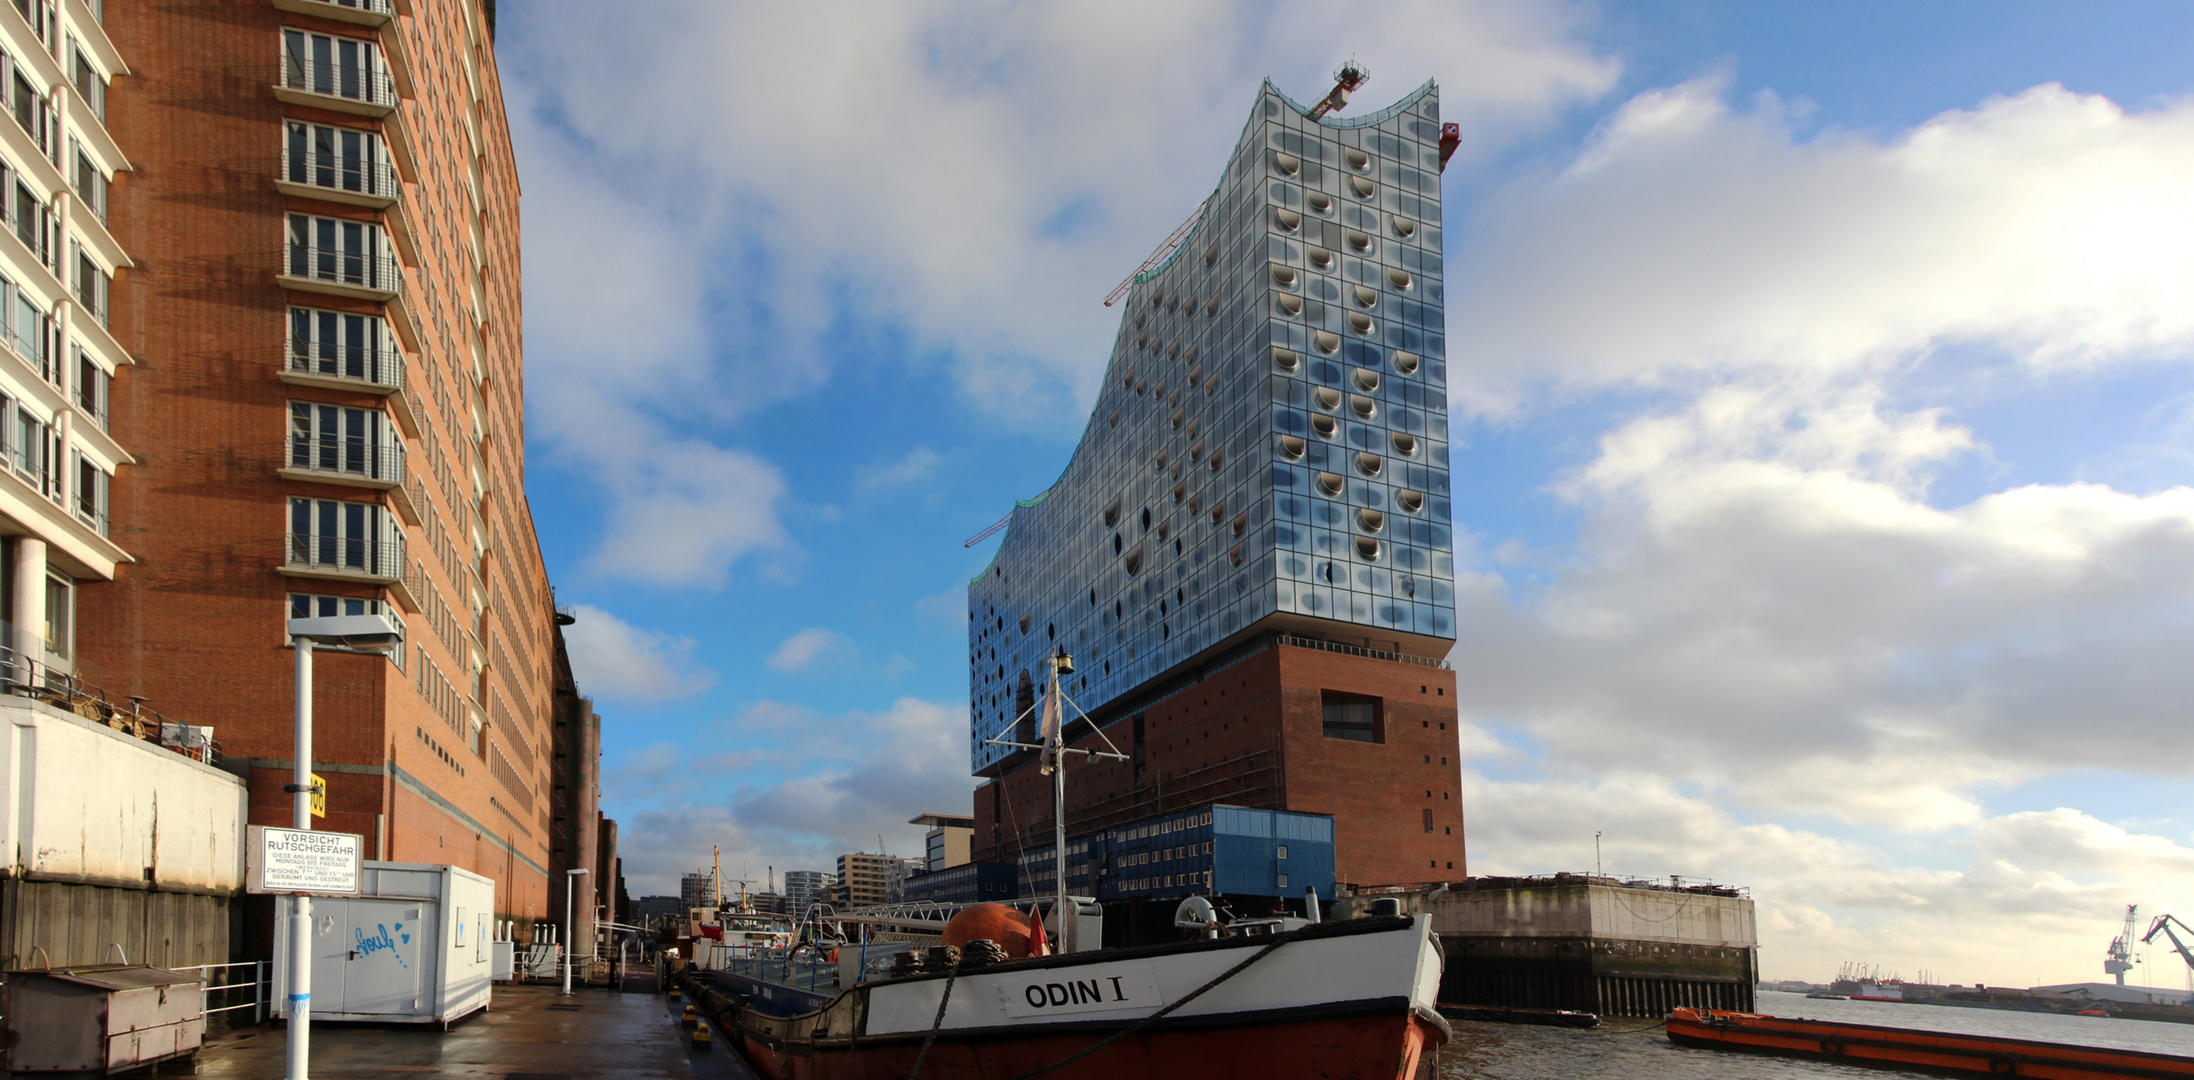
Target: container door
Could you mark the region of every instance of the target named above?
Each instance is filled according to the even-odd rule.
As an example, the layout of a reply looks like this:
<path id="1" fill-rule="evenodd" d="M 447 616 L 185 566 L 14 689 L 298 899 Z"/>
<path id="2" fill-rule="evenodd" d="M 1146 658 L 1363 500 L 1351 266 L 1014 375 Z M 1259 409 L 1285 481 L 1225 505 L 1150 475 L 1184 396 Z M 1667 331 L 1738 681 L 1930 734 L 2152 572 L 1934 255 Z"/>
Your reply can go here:
<path id="1" fill-rule="evenodd" d="M 346 997 L 345 983 L 349 965 L 349 911 L 352 901 L 346 899 L 314 898 L 312 904 L 310 955 L 312 962 L 309 1008 L 315 1013 L 343 1011 Z"/>
<path id="2" fill-rule="evenodd" d="M 419 1010 L 421 979 L 431 942 L 416 902 L 358 900 L 349 904 L 350 919 L 343 932 L 347 942 L 342 1012 L 353 1015 L 404 1016 Z"/>

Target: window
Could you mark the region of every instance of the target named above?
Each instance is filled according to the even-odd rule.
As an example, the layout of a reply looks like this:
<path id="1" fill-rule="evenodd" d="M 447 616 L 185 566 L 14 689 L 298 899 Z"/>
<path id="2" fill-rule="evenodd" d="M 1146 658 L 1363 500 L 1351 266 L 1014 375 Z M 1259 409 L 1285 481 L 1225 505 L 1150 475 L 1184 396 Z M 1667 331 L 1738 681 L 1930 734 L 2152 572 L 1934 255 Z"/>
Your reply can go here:
<path id="1" fill-rule="evenodd" d="M 72 52 L 71 80 L 93 112 L 103 123 L 106 118 L 106 96 L 107 82 L 80 48 L 73 48 L 73 35 L 71 35 Z"/>
<path id="2" fill-rule="evenodd" d="M 289 217 L 289 274 L 294 277 L 305 277 L 375 289 L 395 289 L 396 274 L 393 264 L 386 258 L 382 231 L 378 224 L 292 213 Z"/>
<path id="3" fill-rule="evenodd" d="M 9 208 L 18 238 L 35 254 L 42 265 L 50 262 L 50 248 L 47 238 L 50 211 L 30 187 L 18 181 L 9 196 L 12 204 Z"/>
<path id="4" fill-rule="evenodd" d="M 296 30 L 284 30 L 284 85 L 289 88 L 379 105 L 394 104 L 377 45 L 370 42 Z"/>
<path id="5" fill-rule="evenodd" d="M 394 175 L 389 171 L 378 133 L 291 121 L 287 126 L 286 177 L 290 182 L 335 190 L 389 197 L 395 197 Z"/>
<path id="6" fill-rule="evenodd" d="M 1277 845 L 1277 860 L 1286 860 L 1288 857 L 1288 850 L 1286 845 Z"/>
<path id="7" fill-rule="evenodd" d="M 80 150 L 75 154 L 73 185 L 83 202 L 103 224 L 108 220 L 108 192 L 110 181 L 106 174 L 85 154 Z"/>
<path id="8" fill-rule="evenodd" d="M 1287 873 L 1279 873 L 1277 876 L 1277 886 L 1281 889 L 1286 889 L 1290 886 Z"/>
<path id="9" fill-rule="evenodd" d="M 48 651 L 54 656 L 65 660 L 72 654 L 73 584 L 66 576 L 50 575 L 46 582 L 44 634 Z"/>
<path id="10" fill-rule="evenodd" d="M 387 415 L 376 408 L 372 410 L 292 401 L 289 464 L 292 468 L 349 474 L 361 478 L 401 481 L 398 443 L 390 429 Z"/>
<path id="11" fill-rule="evenodd" d="M 385 577 L 399 577 L 404 566 L 403 538 L 388 510 L 380 505 L 337 500 L 291 498 L 290 562 L 295 565 Z"/>
<path id="12" fill-rule="evenodd" d="M 1325 737 L 1375 743 L 1384 741 L 1380 723 L 1380 699 L 1326 691 L 1322 695 L 1323 733 Z"/>
<path id="13" fill-rule="evenodd" d="M 77 400 L 81 409 L 96 421 L 100 428 L 105 429 L 108 423 L 109 386 L 110 376 L 89 354 L 78 350 Z"/>
<path id="14" fill-rule="evenodd" d="M 49 426 L 28 410 L 18 407 L 8 447 L 8 456 L 11 466 L 35 487 L 43 492 L 48 488 L 48 458 Z"/>
<path id="15" fill-rule="evenodd" d="M 79 453 L 76 456 L 76 508 L 79 518 L 101 535 L 108 535 L 111 476 L 95 462 Z"/>
<path id="16" fill-rule="evenodd" d="M 111 277 L 81 246 L 72 241 L 70 246 L 75 255 L 73 270 L 73 291 L 81 306 L 103 326 L 107 325 Z"/>
<path id="17" fill-rule="evenodd" d="M 292 371 L 396 386 L 396 355 L 384 321 L 377 316 L 294 307 L 290 309 L 290 366 Z"/>
<path id="18" fill-rule="evenodd" d="M 1432 833 L 1435 829 L 1435 815 L 1433 809 L 1427 808 L 1422 811 L 1423 819 L 1423 828 L 1426 833 Z"/>
<path id="19" fill-rule="evenodd" d="M 378 614 L 387 616 L 397 628 L 396 648 L 389 653 L 389 659 L 401 670 L 405 665 L 404 625 L 398 612 L 391 606 L 378 599 L 295 593 L 289 595 L 289 618 L 334 617 L 332 616 Z"/>
<path id="20" fill-rule="evenodd" d="M 10 306 L 7 331 L 10 342 L 16 350 L 32 367 L 51 378 L 53 374 L 49 361 L 48 340 L 50 336 L 51 318 L 30 293 L 20 288 L 10 287 L 14 302 Z"/>

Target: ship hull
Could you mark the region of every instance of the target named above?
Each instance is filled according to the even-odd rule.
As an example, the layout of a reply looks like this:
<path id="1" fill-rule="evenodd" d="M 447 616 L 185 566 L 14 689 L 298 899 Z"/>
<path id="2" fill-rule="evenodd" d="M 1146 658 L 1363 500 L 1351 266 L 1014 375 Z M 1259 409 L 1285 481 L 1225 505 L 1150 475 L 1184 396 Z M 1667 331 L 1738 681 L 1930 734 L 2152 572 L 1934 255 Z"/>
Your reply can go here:
<path id="1" fill-rule="evenodd" d="M 1356 919 L 1267 937 L 1072 954 L 969 969 L 951 977 L 928 975 L 869 982 L 826 999 L 722 970 L 696 975 L 723 1005 L 715 1020 L 764 1080 L 842 1080 L 909 1076 L 920 1056 L 922 1077 L 1003 1080 L 1044 1068 L 1049 1077 L 1117 1080 L 1123 1076 L 1217 1080 L 1295 1076 L 1358 1080 L 1412 1080 L 1427 1073 L 1450 1028 L 1433 1007 L 1442 961 L 1425 918 Z"/>

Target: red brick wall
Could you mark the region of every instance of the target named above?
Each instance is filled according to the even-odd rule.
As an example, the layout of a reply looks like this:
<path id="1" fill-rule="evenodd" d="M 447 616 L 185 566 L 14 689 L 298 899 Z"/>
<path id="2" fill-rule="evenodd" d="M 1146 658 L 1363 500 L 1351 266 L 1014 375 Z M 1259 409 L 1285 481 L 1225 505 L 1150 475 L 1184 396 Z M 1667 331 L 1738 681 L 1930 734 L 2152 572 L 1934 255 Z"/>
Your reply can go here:
<path id="1" fill-rule="evenodd" d="M 1145 758 L 1142 785 L 1136 785 L 1133 763 L 1075 758 L 1069 762 L 1066 804 L 1070 837 L 1196 805 L 1219 803 L 1330 814 L 1336 818 L 1337 876 L 1345 883 L 1370 885 L 1459 880 L 1466 875 L 1453 671 L 1311 649 L 1273 645 L 1145 707 L 1142 713 Z M 1052 784 L 1028 764 L 975 791 L 976 858 L 1012 859 L 1021 849 L 1049 844 L 1053 827 Z M 1382 702 L 1385 742 L 1366 743 L 1324 737 L 1320 694 L 1326 689 L 1377 698 Z M 1134 716 L 1111 722 L 1104 732 L 1121 752 L 1133 755 Z M 1074 745 L 1108 749 L 1093 736 Z M 1425 831 L 1423 812 L 1433 810 L 1433 832 Z"/>
<path id="2" fill-rule="evenodd" d="M 406 526 L 408 561 L 423 562 L 459 628 L 452 648 L 420 610 L 402 610 L 410 650 L 402 671 L 384 659 L 320 653 L 315 674 L 315 759 L 373 771 L 321 773 L 331 782 L 328 828 L 373 835 L 385 821 L 391 859 L 455 863 L 497 879 L 499 911 L 522 917 L 546 915 L 550 704 L 547 645 L 552 602 L 524 494 L 517 187 L 492 50 L 472 45 L 452 0 L 411 0 L 407 14 L 378 30 L 281 11 L 262 0 L 210 0 L 182 5 L 112 4 L 104 24 L 132 69 L 110 91 L 108 126 L 135 168 L 115 178 L 110 227 L 136 264 L 116 278 L 110 330 L 138 363 L 118 373 L 112 389 L 113 433 L 137 460 L 119 471 L 112 490 L 113 539 L 133 556 L 112 581 L 79 589 L 79 672 L 113 696 L 135 694 L 174 719 L 211 726 L 229 759 L 290 759 L 294 660 L 282 630 L 289 591 L 395 600 L 392 589 L 281 575 L 290 495 L 390 502 L 374 491 L 278 478 L 290 399 L 379 409 L 385 397 L 282 383 L 288 305 L 380 313 L 382 305 L 280 287 L 286 211 L 371 220 L 398 213 L 285 196 L 275 188 L 285 117 L 374 130 L 384 121 L 283 103 L 274 96 L 284 25 L 401 45 L 416 89 L 400 113 L 419 169 L 402 196 L 422 252 L 404 267 L 406 300 L 420 321 L 426 348 L 405 348 L 409 397 L 460 478 L 457 504 L 437 480 L 422 440 L 406 438 L 408 472 L 420 479 L 463 561 L 471 552 L 472 338 L 484 342 L 486 438 L 477 440 L 490 494 L 477 507 L 491 555 L 475 569 L 499 608 L 474 624 L 464 568 L 444 566 L 422 527 Z M 478 634 L 498 699 L 477 748 L 416 690 L 421 647 L 459 694 L 467 693 L 465 633 Z M 473 266 L 461 243 L 473 211 L 465 180 L 477 167 L 484 204 L 486 329 L 467 319 Z M 251 769 L 252 821 L 288 823 L 285 771 Z M 457 112 L 470 97 L 459 59 L 474 54 L 483 88 L 482 157 L 473 158 Z M 491 772 L 487 747 L 519 739 L 533 751 L 506 753 L 534 789 L 531 809 Z M 455 808 L 455 813 L 389 779 L 393 766 Z"/>

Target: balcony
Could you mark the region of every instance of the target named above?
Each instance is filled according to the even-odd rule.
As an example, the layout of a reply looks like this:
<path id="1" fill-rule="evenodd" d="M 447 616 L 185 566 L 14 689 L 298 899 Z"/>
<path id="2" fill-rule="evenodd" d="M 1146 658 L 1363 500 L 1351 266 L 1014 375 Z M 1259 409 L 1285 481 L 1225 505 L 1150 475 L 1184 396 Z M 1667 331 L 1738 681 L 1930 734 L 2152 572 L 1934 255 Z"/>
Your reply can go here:
<path id="1" fill-rule="evenodd" d="M 277 98 L 290 103 L 372 117 L 385 117 L 395 110 L 397 99 L 395 82 L 388 72 L 371 66 L 350 65 L 289 55 L 281 60 L 275 90 Z M 333 4 L 312 4 L 313 7 L 339 7 Z"/>
<path id="2" fill-rule="evenodd" d="M 287 559 L 281 571 L 294 576 L 360 581 L 388 585 L 400 583 L 407 569 L 401 542 L 342 536 L 328 533 L 302 533 L 292 530 L 288 534 Z"/>
<path id="3" fill-rule="evenodd" d="M 388 22 L 395 14 L 391 0 L 274 0 L 274 7 L 281 10 L 365 26 L 378 27 Z"/>
<path id="4" fill-rule="evenodd" d="M 318 386 L 330 389 L 386 395 L 403 392 L 405 366 L 401 354 L 393 347 L 306 341 L 293 337 L 288 341 L 288 364 L 281 374 L 282 381 L 292 384 Z"/>
<path id="5" fill-rule="evenodd" d="M 278 281 L 292 289 L 384 302 L 396 299 L 402 291 L 402 271 L 397 259 L 378 244 L 369 252 L 291 242 L 287 246 L 287 264 Z"/>
<path id="6" fill-rule="evenodd" d="M 376 208 L 389 208 L 401 197 L 401 189 L 393 166 L 387 159 L 362 161 L 316 151 L 294 153 L 284 146 L 277 188 L 288 195 Z"/>
<path id="7" fill-rule="evenodd" d="M 400 489 L 406 477 L 404 450 L 400 444 L 376 444 L 365 439 L 324 435 L 316 437 L 297 435 L 285 441 L 286 458 L 278 473 L 285 478 L 380 490 Z"/>

